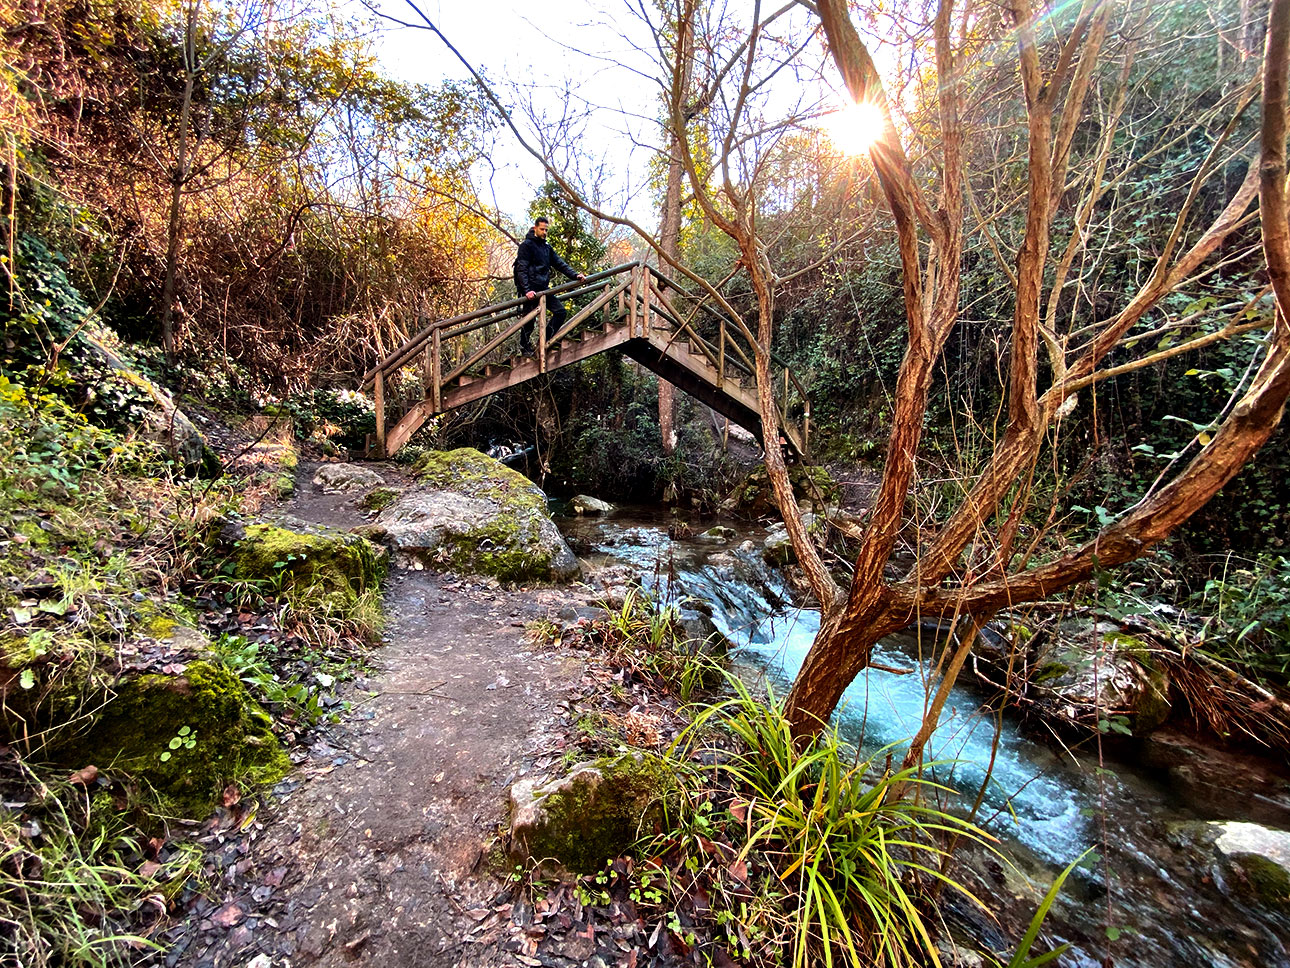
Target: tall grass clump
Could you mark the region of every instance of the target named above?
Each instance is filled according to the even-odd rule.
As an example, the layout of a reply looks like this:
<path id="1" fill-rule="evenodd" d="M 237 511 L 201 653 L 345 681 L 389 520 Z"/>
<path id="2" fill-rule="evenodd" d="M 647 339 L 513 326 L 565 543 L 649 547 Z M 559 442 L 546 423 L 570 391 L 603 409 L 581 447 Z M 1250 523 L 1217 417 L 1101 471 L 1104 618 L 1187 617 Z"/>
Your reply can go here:
<path id="1" fill-rule="evenodd" d="M 156 862 L 147 863 L 142 846 L 148 842 L 119 813 L 100 802 L 113 796 L 105 791 L 95 794 L 11 760 L 2 765 L 5 798 L 25 788 L 31 797 L 24 811 L 25 823 L 14 813 L 0 812 L 0 964 L 29 968 L 123 968 L 160 949 L 153 936 L 170 924 L 167 908 L 197 875 L 199 853 L 190 848 L 165 849 Z"/>
<path id="2" fill-rule="evenodd" d="M 730 798 L 728 810 L 736 822 L 736 864 L 766 871 L 761 890 L 778 895 L 787 929 L 779 934 L 782 953 L 793 966 L 846 964 L 851 966 L 939 964 L 937 951 L 923 914 L 933 893 L 947 886 L 980 904 L 967 889 L 944 873 L 942 841 L 962 836 L 983 843 L 991 838 L 971 823 L 925 804 L 922 792 L 937 787 L 913 770 L 891 772 L 875 759 L 863 759 L 829 727 L 807 742 L 796 741 L 772 689 L 764 701 L 755 698 L 743 682 L 727 673 L 734 696 L 702 709 L 671 751 L 678 764 L 691 761 L 705 737 L 724 736 L 733 741 L 734 751 L 701 757 L 713 786 Z"/>
<path id="3" fill-rule="evenodd" d="M 706 657 L 706 643 L 689 637 L 681 622 L 682 600 L 661 605 L 647 592 L 633 588 L 628 590 L 621 605 L 615 608 L 606 605 L 606 618 L 590 637 L 608 652 L 610 662 L 657 681 L 667 691 L 675 695 L 684 703 L 689 703 L 697 692 L 711 684 L 711 663 Z"/>

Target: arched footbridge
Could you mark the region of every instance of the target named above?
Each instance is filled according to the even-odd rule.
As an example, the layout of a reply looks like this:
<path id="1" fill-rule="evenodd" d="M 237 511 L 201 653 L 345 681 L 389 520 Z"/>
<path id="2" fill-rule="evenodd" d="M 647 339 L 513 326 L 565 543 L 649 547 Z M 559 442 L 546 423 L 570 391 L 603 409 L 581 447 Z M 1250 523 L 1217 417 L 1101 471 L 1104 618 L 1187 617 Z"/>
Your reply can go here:
<path id="1" fill-rule="evenodd" d="M 524 299 L 513 299 L 427 325 L 363 375 L 363 388 L 373 388 L 376 407 L 375 455 L 392 456 L 430 418 L 609 350 L 617 350 L 761 438 L 753 365 L 752 334 L 712 306 L 707 297 L 685 290 L 642 261 L 627 263 L 540 293 L 536 307 L 526 312 Z M 772 373 L 782 444 L 798 457 L 808 454 L 810 403 L 798 379 L 787 366 L 774 359 Z M 419 397 L 404 407 L 388 398 L 393 375 L 409 368 L 418 373 Z M 563 326 L 546 338 L 549 296 L 560 296 L 570 312 Z M 521 327 L 535 322 L 536 354 L 531 357 L 517 355 Z"/>

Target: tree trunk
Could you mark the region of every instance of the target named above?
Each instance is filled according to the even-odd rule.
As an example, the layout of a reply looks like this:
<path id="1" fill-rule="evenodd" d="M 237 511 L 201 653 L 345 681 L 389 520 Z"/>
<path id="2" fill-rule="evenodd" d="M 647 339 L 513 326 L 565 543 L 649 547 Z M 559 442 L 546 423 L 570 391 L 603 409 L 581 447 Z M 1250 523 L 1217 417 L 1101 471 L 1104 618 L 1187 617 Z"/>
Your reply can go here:
<path id="1" fill-rule="evenodd" d="M 162 335 L 164 352 L 168 362 L 173 363 L 175 359 L 176 343 L 174 328 L 174 310 L 177 268 L 179 254 L 183 191 L 188 180 L 190 163 L 188 141 L 194 89 L 197 69 L 196 46 L 197 6 L 193 4 L 189 11 L 185 44 L 185 79 L 181 108 L 175 164 L 171 174 L 171 196 L 169 210 L 166 257 L 162 299 Z"/>
<path id="2" fill-rule="evenodd" d="M 668 171 L 661 223 L 659 244 L 664 256 L 680 262 L 681 195 L 685 173 L 676 143 L 676 132 L 669 126 L 669 156 Z M 675 388 L 661 376 L 658 381 L 658 410 L 662 446 L 664 453 L 670 455 L 675 448 L 676 438 L 674 426 L 675 414 Z"/>
<path id="3" fill-rule="evenodd" d="M 679 263 L 681 258 L 680 238 L 682 215 L 682 192 L 686 174 L 679 141 L 687 133 L 670 123 L 665 125 L 668 149 L 668 169 L 659 230 L 659 247 L 664 256 Z M 683 102 L 689 98 L 692 79 L 695 3 L 678 4 L 675 28 L 673 96 Z M 675 447 L 675 388 L 661 376 L 658 381 L 658 408 L 661 442 L 664 454 L 670 455 Z M 681 118 L 687 121 L 687 113 L 682 111 Z M 666 272 L 670 273 L 670 268 L 659 266 Z"/>

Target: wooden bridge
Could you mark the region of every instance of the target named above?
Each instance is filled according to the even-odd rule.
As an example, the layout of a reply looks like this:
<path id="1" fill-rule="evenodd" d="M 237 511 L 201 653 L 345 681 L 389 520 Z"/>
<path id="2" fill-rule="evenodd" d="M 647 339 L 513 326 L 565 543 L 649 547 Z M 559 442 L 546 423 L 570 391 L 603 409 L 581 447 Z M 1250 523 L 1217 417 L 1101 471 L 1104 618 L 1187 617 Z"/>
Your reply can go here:
<path id="1" fill-rule="evenodd" d="M 644 262 L 631 262 L 540 293 L 536 308 L 526 312 L 520 298 L 433 323 L 421 330 L 364 375 L 362 387 L 373 387 L 376 411 L 375 455 L 392 456 L 429 418 L 615 348 L 759 437 L 761 430 L 752 360 L 753 334 L 718 311 L 707 300 L 682 289 Z M 782 442 L 795 455 L 808 455 L 810 403 L 794 374 L 776 359 L 772 370 Z M 418 371 L 417 398 L 404 408 L 389 398 L 394 375 L 410 368 Z M 558 295 L 568 304 L 569 314 L 564 324 L 547 339 L 547 298 Z M 517 356 L 519 331 L 529 322 L 536 323 L 536 356 Z M 402 413 L 387 429 L 387 408 Z"/>

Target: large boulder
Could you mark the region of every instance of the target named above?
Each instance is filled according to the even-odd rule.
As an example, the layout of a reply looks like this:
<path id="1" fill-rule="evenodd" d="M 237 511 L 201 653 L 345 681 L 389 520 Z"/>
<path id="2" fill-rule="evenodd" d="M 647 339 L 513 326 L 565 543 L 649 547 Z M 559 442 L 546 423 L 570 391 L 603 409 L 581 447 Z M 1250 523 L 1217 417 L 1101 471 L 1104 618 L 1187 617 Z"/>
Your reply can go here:
<path id="1" fill-rule="evenodd" d="M 590 873 L 602 868 L 606 860 L 626 853 L 639 838 L 650 831 L 663 810 L 665 798 L 677 789 L 672 773 L 662 758 L 639 752 L 605 758 L 576 767 L 569 775 L 558 779 L 524 778 L 511 786 L 511 853 L 520 861 L 554 860 L 572 871 Z"/>
<path id="2" fill-rule="evenodd" d="M 546 495 L 527 478 L 475 449 L 464 448 L 452 451 L 427 453 L 412 468 L 419 484 L 407 490 L 379 515 L 371 532 L 396 551 L 451 570 L 489 575 L 508 582 L 567 581 L 580 575 L 580 564 L 548 514 Z"/>
<path id="3" fill-rule="evenodd" d="M 1285 914 L 1290 914 L 1290 832 L 1247 822 L 1227 821 L 1193 821 L 1173 825 L 1169 832 L 1169 841 L 1191 855 L 1202 871 L 1207 870 L 1216 885 L 1227 895 Z"/>
<path id="4" fill-rule="evenodd" d="M 327 463 L 319 467 L 312 481 L 313 486 L 327 494 L 348 493 L 367 490 L 386 483 L 384 478 L 376 472 L 360 465 L 344 463 Z"/>
<path id="5" fill-rule="evenodd" d="M 782 567 L 796 561 L 796 555 L 786 526 L 782 521 L 776 523 L 768 532 L 763 542 L 763 557 L 770 564 Z M 816 537 L 818 542 L 824 523 L 824 519 L 811 512 L 802 513 L 802 522 L 808 533 Z"/>
<path id="6" fill-rule="evenodd" d="M 1072 620 L 1060 623 L 1033 648 L 1027 664 L 1033 671 L 1029 684 L 1029 697 L 1037 702 L 1037 710 L 1052 723 L 1074 725 L 1144 735 L 1164 723 L 1171 713 L 1169 676 L 1162 665 L 1153 660 L 1150 642 L 1122 631 L 1117 623 Z"/>
<path id="7" fill-rule="evenodd" d="M 754 518 L 779 515 L 779 509 L 774 499 L 768 473 L 763 466 L 754 470 L 728 494 L 720 507 L 723 512 Z M 837 503 L 838 485 L 825 468 L 812 465 L 799 464 L 788 468 L 788 474 L 793 493 L 805 510 L 822 510 Z"/>
<path id="8" fill-rule="evenodd" d="M 179 408 L 169 392 L 130 365 L 98 339 L 85 335 L 84 340 L 89 352 L 109 368 L 111 378 L 130 387 L 149 402 L 141 415 L 140 433 L 144 438 L 158 442 L 187 473 L 214 477 L 221 471 L 221 462 L 191 419 Z"/>
<path id="9" fill-rule="evenodd" d="M 1139 763 L 1166 777 L 1172 792 L 1190 803 L 1201 804 L 1203 809 L 1213 804 L 1240 802 L 1246 819 L 1276 827 L 1290 827 L 1290 781 L 1273 765 L 1247 753 L 1217 747 L 1192 735 L 1167 726 L 1153 732 L 1138 745 Z"/>
<path id="10" fill-rule="evenodd" d="M 766 561 L 773 564 L 782 566 L 795 560 L 795 555 L 792 545 L 790 536 L 785 525 L 780 523 L 770 530 L 763 542 L 763 553 Z"/>
<path id="11" fill-rule="evenodd" d="M 378 588 L 386 570 L 385 551 L 362 536 L 301 524 L 294 528 L 270 524 L 256 524 L 240 529 L 232 554 L 237 577 L 271 583 L 290 595 L 307 595 L 343 615 L 350 613 L 365 594 Z"/>
<path id="12" fill-rule="evenodd" d="M 1093 729 L 1144 736 L 1170 719 L 1170 679 L 1164 663 L 1156 661 L 1150 641 L 1127 633 L 1115 622 L 1078 619 L 1056 623 L 1036 633 L 1015 621 L 1008 636 L 990 628 L 978 645 L 977 654 L 987 672 L 1002 683 L 1010 670 L 1027 669 L 1028 678 L 1023 684 L 1031 709 L 1054 728 Z M 1024 662 L 1010 660 L 1014 651 L 1024 657 Z"/>

